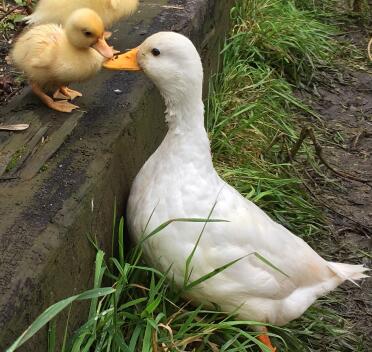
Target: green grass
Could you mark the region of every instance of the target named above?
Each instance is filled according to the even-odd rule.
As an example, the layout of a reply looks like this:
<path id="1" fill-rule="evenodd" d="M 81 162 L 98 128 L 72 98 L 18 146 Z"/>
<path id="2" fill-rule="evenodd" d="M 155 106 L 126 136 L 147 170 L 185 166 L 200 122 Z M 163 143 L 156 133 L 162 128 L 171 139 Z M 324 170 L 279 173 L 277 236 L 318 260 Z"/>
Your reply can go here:
<path id="1" fill-rule="evenodd" d="M 310 78 L 314 69 L 320 64 L 326 62 L 331 56 L 336 46 L 330 39 L 330 35 L 335 29 L 316 20 L 312 12 L 298 10 L 291 0 L 253 0 L 251 1 L 241 1 L 240 6 L 236 7 L 232 14 L 235 23 L 234 34 L 230 41 L 233 45 L 232 54 L 244 57 L 249 63 L 262 63 L 275 69 L 280 73 L 286 75 L 286 79 L 295 82 Z"/>
<path id="2" fill-rule="evenodd" d="M 294 115 L 288 112 L 288 102 L 285 98 L 293 99 L 289 84 L 283 79 L 276 77 L 275 71 L 267 66 L 252 67 L 243 62 L 235 61 L 232 56 L 230 61 L 225 63 L 223 71 L 217 78 L 213 88 L 207 114 L 213 153 L 216 167 L 222 176 L 243 194 L 266 210 L 270 210 L 276 218 L 297 233 L 308 233 L 311 228 L 315 229 L 313 225 L 319 223 L 319 211 L 308 202 L 308 198 L 303 191 L 297 193 L 300 187 L 301 179 L 291 176 L 292 165 L 284 162 L 287 150 L 298 137 L 297 130 L 294 126 Z M 302 153 L 307 157 L 313 158 L 311 149 L 305 147 Z M 280 133 L 283 137 L 269 147 Z"/>
<path id="3" fill-rule="evenodd" d="M 55 304 L 37 318 L 33 324 L 6 352 L 11 352 L 15 350 L 47 323 L 51 321 L 48 336 L 49 352 L 55 351 L 57 331 L 53 319 L 60 311 L 76 301 L 90 298 L 91 302 L 87 322 L 77 329 L 69 342 L 66 334 L 61 351 L 178 351 L 182 350 L 215 351 L 218 345 L 220 351 L 255 351 L 254 346 L 261 343 L 256 339 L 256 333 L 247 332 L 247 325 L 257 323 L 248 321 L 236 321 L 224 314 L 208 310 L 202 307 L 192 307 L 190 303 L 183 300 L 180 295 L 194 283 L 189 283 L 181 290 L 176 289 L 167 279 L 165 275 L 152 268 L 144 266 L 141 262 L 141 250 L 139 246 L 127 251 L 124 245 L 124 220 L 120 220 L 117 236 L 118 250 L 117 257 L 112 257 L 105 261 L 103 252 L 98 249 L 95 264 L 94 288 L 87 292 L 69 298 Z M 101 288 L 104 277 L 108 278 L 113 282 L 112 287 Z M 172 221 L 199 221 L 203 222 L 214 221 L 213 219 L 178 219 Z M 171 221 L 152 231 L 151 235 L 155 235 L 171 223 Z"/>
<path id="4" fill-rule="evenodd" d="M 14 31 L 19 23 L 23 20 L 24 15 L 16 11 L 12 12 L 8 12 L 10 13 L 4 17 L 0 22 L 0 34 L 4 35 L 8 35 L 9 33 Z M 27 5 L 26 1 L 22 0 L 9 1 L 3 0 L 0 3 L 0 8 L 1 10 L 0 14 L 2 17 L 3 13 L 7 13 L 10 9 L 16 6 L 27 6 Z"/>
<path id="5" fill-rule="evenodd" d="M 167 280 L 164 274 L 142 264 L 140 247 L 125 248 L 124 222 L 121 218 L 116 235 L 118 254 L 106 260 L 103 252 L 97 248 L 94 276 L 94 287 L 90 290 L 63 300 L 50 307 L 37 318 L 34 322 L 14 343 L 6 352 L 13 352 L 49 322 L 48 337 L 48 352 L 109 351 L 214 351 L 258 351 L 258 345 L 266 351 L 256 338 L 257 334 L 249 330 L 248 326 L 259 325 L 255 322 L 234 320 L 233 315 L 229 316 L 200 306 L 195 307 L 180 297 L 186 288 L 176 289 L 172 283 Z M 287 345 L 289 351 L 318 351 L 320 346 L 329 346 L 328 351 L 358 351 L 354 349 L 345 349 L 340 346 L 354 342 L 353 337 L 347 330 L 343 330 L 346 322 L 329 309 L 312 307 L 302 319 L 285 328 L 270 327 L 272 337 L 282 352 Z M 68 319 L 63 331 L 56 331 L 56 318 L 63 309 L 73 309 L 73 304 L 83 300 L 91 300 L 87 321 L 74 332 L 73 336 L 68 337 Z M 155 235 L 172 222 L 168 222 L 153 231 L 151 235 Z M 63 341 L 61 349 L 57 349 L 57 335 Z M 111 281 L 112 287 L 102 287 L 104 281 Z M 315 349 L 304 346 L 304 341 L 311 346 Z M 201 222 L 214 220 L 193 219 Z M 173 221 L 192 221 L 186 219 Z M 340 335 L 344 336 L 340 344 Z"/>
<path id="6" fill-rule="evenodd" d="M 11 171 L 16 167 L 18 162 L 22 157 L 25 152 L 26 148 L 24 145 L 23 147 L 16 151 L 14 154 L 6 167 L 5 173 L 6 171 L 7 173 Z"/>
<path id="7" fill-rule="evenodd" d="M 309 109 L 294 97 L 292 85 L 288 82 L 286 72 L 296 72 L 296 77 L 309 78 L 308 68 L 321 65 L 330 54 L 335 45 L 330 38 L 331 30 L 327 32 L 327 27 L 317 22 L 306 12 L 301 12 L 285 1 L 267 1 L 254 3 L 246 2 L 232 12 L 236 25 L 231 36 L 226 42 L 223 53 L 222 69 L 212 82 L 210 89 L 211 93 L 207 108 L 207 123 L 212 143 L 212 149 L 216 167 L 224 178 L 246 196 L 272 214 L 274 218 L 296 233 L 304 237 L 309 234 L 315 235 L 324 230 L 321 211 L 312 204 L 309 197 L 301 186 L 303 180 L 295 175 L 301 170 L 295 170 L 292 164 L 285 162 L 288 151 L 299 137 L 300 119 L 294 109 L 301 109 L 308 113 Z M 307 167 L 311 165 L 317 167 L 311 146 L 305 144 L 297 158 Z M 297 60 L 304 46 L 307 50 L 302 59 Z M 323 36 L 317 41 L 313 39 L 321 32 Z M 299 28 L 303 23 L 306 31 L 301 32 Z M 297 17 L 302 19 L 295 26 Z M 289 23 L 288 17 L 294 21 Z M 270 22 L 274 17 L 276 22 Z M 287 31 L 292 24 L 292 29 Z"/>
<path id="8" fill-rule="evenodd" d="M 332 39 L 336 28 L 321 24 L 314 18 L 314 12 L 297 10 L 290 1 L 248 1 L 231 13 L 236 24 L 223 50 L 222 69 L 212 82 L 210 89 L 211 93 L 207 108 L 207 124 L 212 143 L 214 162 L 221 176 L 248 198 L 267 211 L 276 220 L 309 242 L 317 242 L 329 233 L 326 221 L 321 211 L 302 184 L 306 181 L 306 172 L 311 169 L 324 178 L 311 144 L 305 144 L 300 151 L 296 163 L 285 163 L 288 152 L 298 138 L 300 129 L 304 126 L 298 112 L 313 113 L 293 96 L 293 84 L 308 84 L 314 73 L 325 65 L 329 65 L 339 47 Z M 363 351 L 359 340 L 351 331 L 351 325 L 330 308 L 334 298 L 322 298 L 322 309 L 319 304 L 309 309 L 303 317 L 289 325 L 288 329 L 278 332 L 286 341 L 290 351 Z M 316 130 L 318 121 L 315 115 L 313 126 Z"/>
<path id="9" fill-rule="evenodd" d="M 311 115 L 311 111 L 294 97 L 292 84 L 307 85 L 317 69 L 328 62 L 337 46 L 331 39 L 334 29 L 317 21 L 313 11 L 298 10 L 291 1 L 279 0 L 239 1 L 232 14 L 234 26 L 221 55 L 221 72 L 212 79 L 207 107 L 207 125 L 211 140 L 215 165 L 222 177 L 296 234 L 309 240 L 327 235 L 327 226 L 323 215 L 303 186 L 305 171 L 310 168 L 320 172 L 310 144 L 304 144 L 294 163 L 285 162 L 288 151 L 298 138 L 301 125 L 299 110 Z M 121 219 L 117 232 L 113 232 L 117 251 L 116 255 L 106 259 L 104 253 L 97 248 L 93 291 L 85 295 L 92 295 L 89 313 L 86 323 L 79 327 L 69 339 L 66 332 L 62 352 L 89 351 L 230 351 L 259 351 L 256 334 L 248 327 L 256 322 L 241 321 L 201 306 L 195 307 L 182 299 L 182 294 L 189 284 L 186 279 L 183 289 L 178 289 L 161 273 L 143 264 L 139 247 L 125 249 L 124 223 Z M 281 351 L 323 351 L 364 351 L 358 340 L 350 331 L 349 323 L 330 308 L 337 298 L 333 296 L 323 299 L 307 311 L 305 315 L 284 328 L 270 327 L 274 342 Z M 75 296 L 72 300 L 59 302 L 33 324 L 32 332 L 49 320 L 49 352 L 56 351 L 56 338 L 64 333 L 57 330 L 53 320 L 59 312 L 82 296 Z M 100 289 L 104 281 L 114 288 Z M 160 231 L 161 227 L 154 231 L 153 235 Z"/>

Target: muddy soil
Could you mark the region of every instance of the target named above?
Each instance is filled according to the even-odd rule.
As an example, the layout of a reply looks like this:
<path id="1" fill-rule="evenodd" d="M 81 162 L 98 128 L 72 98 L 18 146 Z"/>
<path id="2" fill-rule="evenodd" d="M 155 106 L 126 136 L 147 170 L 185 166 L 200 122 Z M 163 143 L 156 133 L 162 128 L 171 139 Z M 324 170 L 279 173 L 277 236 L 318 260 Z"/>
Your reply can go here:
<path id="1" fill-rule="evenodd" d="M 24 23 L 19 20 L 30 12 L 30 7 L 18 5 L 13 1 L 6 1 L 4 2 L 0 2 L 0 106 L 5 104 L 14 96 L 19 93 L 25 85 L 25 79 L 9 63 L 8 55 L 13 42 L 17 35 L 21 32 L 24 27 Z"/>
<path id="2" fill-rule="evenodd" d="M 348 42 L 363 50 L 365 56 L 363 69 L 357 68 L 361 63 L 344 60 L 337 64 L 337 69 L 325 69 L 317 75 L 315 84 L 311 89 L 298 91 L 297 94 L 319 114 L 329 137 L 321 141 L 325 159 L 336 169 L 360 179 L 354 180 L 338 176 L 323 167 L 324 172 L 330 177 L 330 183 L 313 176 L 309 184 L 313 193 L 324 208 L 332 228 L 332 236 L 315 244 L 328 260 L 355 263 L 362 263 L 371 268 L 372 230 L 372 75 L 372 64 L 367 63 L 366 49 L 372 27 L 361 28 L 359 24 L 349 25 L 344 35 L 337 38 L 343 42 Z M 360 288 L 350 283 L 343 285 L 339 290 L 341 295 L 340 304 L 333 307 L 353 324 L 352 330 L 362 341 L 362 351 L 372 351 L 372 279 L 366 279 L 361 283 Z"/>

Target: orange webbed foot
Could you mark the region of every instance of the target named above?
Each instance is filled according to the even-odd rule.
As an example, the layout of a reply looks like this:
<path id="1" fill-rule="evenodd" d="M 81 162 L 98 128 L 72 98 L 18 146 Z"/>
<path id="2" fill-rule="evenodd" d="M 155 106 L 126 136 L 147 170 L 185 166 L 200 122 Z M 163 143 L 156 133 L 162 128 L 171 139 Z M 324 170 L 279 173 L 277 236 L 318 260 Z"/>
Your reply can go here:
<path id="1" fill-rule="evenodd" d="M 268 335 L 266 333 L 258 336 L 258 339 L 265 345 L 269 348 L 271 352 L 276 352 L 277 350 L 277 348 L 273 346 Z M 266 331 L 267 333 L 267 329 L 265 329 Z"/>
<path id="2" fill-rule="evenodd" d="M 55 101 L 45 93 L 39 85 L 35 83 L 31 83 L 31 87 L 34 93 L 40 98 L 42 102 L 50 108 L 57 111 L 61 112 L 65 112 L 68 113 L 73 111 L 73 110 L 78 108 L 79 107 L 75 105 L 70 103 L 66 100 Z M 62 94 L 64 94 L 63 92 L 62 90 Z"/>
<path id="3" fill-rule="evenodd" d="M 72 112 L 75 109 L 79 108 L 79 106 L 72 104 L 66 100 L 62 100 L 58 101 L 53 101 L 46 105 L 54 110 L 61 112 L 65 112 L 68 113 Z"/>
<path id="4" fill-rule="evenodd" d="M 75 99 L 77 97 L 81 97 L 82 95 L 82 93 L 78 91 L 71 89 L 67 87 L 63 86 L 64 87 L 60 87 L 60 89 L 59 89 L 62 94 L 66 96 L 71 100 Z"/>
<path id="5" fill-rule="evenodd" d="M 65 100 L 70 99 L 70 97 L 63 94 L 60 90 L 61 89 L 57 89 L 54 93 L 53 95 L 53 99 L 60 100 Z"/>

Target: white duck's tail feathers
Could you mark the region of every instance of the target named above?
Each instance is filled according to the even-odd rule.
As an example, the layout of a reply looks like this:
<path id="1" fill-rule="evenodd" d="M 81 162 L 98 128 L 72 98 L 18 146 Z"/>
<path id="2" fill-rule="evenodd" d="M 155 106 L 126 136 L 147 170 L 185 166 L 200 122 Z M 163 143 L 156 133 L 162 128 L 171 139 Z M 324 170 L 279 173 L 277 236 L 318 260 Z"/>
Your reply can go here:
<path id="1" fill-rule="evenodd" d="M 363 273 L 371 269 L 365 267 L 362 265 L 358 265 L 346 264 L 342 263 L 328 262 L 328 265 L 331 270 L 344 281 L 348 280 L 352 282 L 356 285 L 359 286 L 355 281 L 364 278 L 368 277 L 369 276 Z"/>

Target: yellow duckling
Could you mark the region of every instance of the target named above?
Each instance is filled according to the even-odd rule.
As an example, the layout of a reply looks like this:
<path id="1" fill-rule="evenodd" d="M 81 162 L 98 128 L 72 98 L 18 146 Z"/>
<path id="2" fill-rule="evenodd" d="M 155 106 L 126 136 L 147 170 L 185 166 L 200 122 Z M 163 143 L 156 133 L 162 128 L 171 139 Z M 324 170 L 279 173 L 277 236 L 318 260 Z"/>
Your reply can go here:
<path id="1" fill-rule="evenodd" d="M 80 8 L 89 8 L 97 12 L 101 17 L 106 28 L 111 26 L 115 22 L 124 17 L 128 16 L 134 12 L 138 5 L 138 0 L 40 0 L 35 8 L 34 13 L 27 17 L 26 20 L 29 24 L 40 24 L 51 23 L 64 24 L 72 12 Z"/>
<path id="2" fill-rule="evenodd" d="M 15 43 L 11 53 L 12 63 L 27 75 L 33 91 L 48 107 L 61 112 L 69 112 L 79 107 L 70 103 L 66 100 L 55 101 L 43 91 L 57 89 L 53 97 L 57 99 L 73 99 L 78 96 L 82 96 L 81 93 L 67 88 L 68 84 L 89 79 L 100 70 L 105 58 L 111 58 L 114 53 L 112 48 L 108 46 L 104 38 L 105 32 L 102 20 L 93 10 L 85 8 L 74 11 L 66 22 L 64 30 L 59 24 L 48 24 L 33 27 L 20 36 Z"/>

